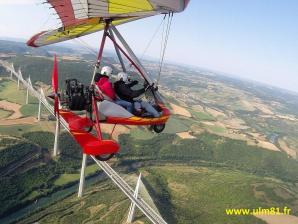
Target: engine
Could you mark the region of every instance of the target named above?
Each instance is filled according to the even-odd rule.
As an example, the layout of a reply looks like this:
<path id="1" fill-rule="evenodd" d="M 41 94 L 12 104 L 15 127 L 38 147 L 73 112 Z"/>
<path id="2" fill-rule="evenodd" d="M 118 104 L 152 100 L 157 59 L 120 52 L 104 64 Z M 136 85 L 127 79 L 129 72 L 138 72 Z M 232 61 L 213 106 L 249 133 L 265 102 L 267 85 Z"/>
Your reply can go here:
<path id="1" fill-rule="evenodd" d="M 68 79 L 66 80 L 65 81 L 65 92 L 63 95 L 64 100 L 64 104 L 67 108 L 71 110 L 76 111 L 86 110 L 91 103 L 90 92 L 89 87 L 85 86 L 76 79 Z"/>

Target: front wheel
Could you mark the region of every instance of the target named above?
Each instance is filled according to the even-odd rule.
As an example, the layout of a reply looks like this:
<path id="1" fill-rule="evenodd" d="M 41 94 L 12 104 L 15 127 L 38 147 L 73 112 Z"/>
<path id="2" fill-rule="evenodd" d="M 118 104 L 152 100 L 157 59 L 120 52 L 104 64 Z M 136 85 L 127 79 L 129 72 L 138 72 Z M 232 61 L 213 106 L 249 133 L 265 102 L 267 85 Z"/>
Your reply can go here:
<path id="1" fill-rule="evenodd" d="M 109 154 L 99 155 L 95 156 L 96 159 L 100 161 L 107 161 L 112 158 L 115 154 L 116 153 L 111 153 L 113 154 Z"/>
<path id="2" fill-rule="evenodd" d="M 165 124 L 157 124 L 159 125 L 154 125 L 150 127 L 153 128 L 154 132 L 159 133 L 161 133 L 165 128 Z"/>

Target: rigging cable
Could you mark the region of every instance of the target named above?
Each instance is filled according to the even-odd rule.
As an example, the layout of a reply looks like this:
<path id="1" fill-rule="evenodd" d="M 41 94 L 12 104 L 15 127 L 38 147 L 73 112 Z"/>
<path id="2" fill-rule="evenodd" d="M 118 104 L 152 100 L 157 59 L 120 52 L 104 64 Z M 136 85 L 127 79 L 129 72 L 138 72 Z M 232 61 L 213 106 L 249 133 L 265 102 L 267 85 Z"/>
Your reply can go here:
<path id="1" fill-rule="evenodd" d="M 145 55 L 147 51 L 151 45 L 153 41 L 160 29 L 162 25 L 163 25 L 167 14 L 165 14 L 162 20 L 158 26 L 156 28 L 153 34 L 149 40 L 141 55 L 140 60 L 141 61 L 143 60 Z M 131 62 L 130 64 L 129 62 L 129 68 L 133 67 L 132 66 Z"/>
<path id="2" fill-rule="evenodd" d="M 159 62 L 159 67 L 160 69 L 162 55 L 163 47 L 165 32 L 165 26 L 169 26 L 168 25 L 168 23 L 166 24 L 167 25 L 163 24 L 162 36 L 161 37 L 160 47 L 159 60 L 158 64 Z M 168 14 L 165 14 L 165 16 L 168 16 Z"/>
<path id="3" fill-rule="evenodd" d="M 79 44 L 86 49 L 90 51 L 93 55 L 97 56 L 97 52 L 91 47 L 93 46 L 91 46 L 81 39 L 82 38 L 76 37 L 78 38 L 70 39 L 74 42 L 75 42 Z"/>
<path id="4" fill-rule="evenodd" d="M 142 60 L 145 54 L 149 48 L 153 41 L 155 37 L 159 31 L 165 20 L 166 16 L 166 14 L 165 14 L 161 22 L 156 29 L 154 33 L 147 44 L 141 56 L 141 60 Z"/>
<path id="5" fill-rule="evenodd" d="M 164 61 L 166 49 L 168 41 L 169 36 L 172 23 L 173 17 L 173 12 L 171 12 L 170 14 L 169 12 L 168 18 L 168 22 L 166 30 L 165 37 L 164 41 L 162 41 L 163 47 L 161 54 L 161 57 L 160 62 L 158 75 L 156 85 L 158 85 L 158 83 L 159 83 L 162 70 L 162 68 Z"/>

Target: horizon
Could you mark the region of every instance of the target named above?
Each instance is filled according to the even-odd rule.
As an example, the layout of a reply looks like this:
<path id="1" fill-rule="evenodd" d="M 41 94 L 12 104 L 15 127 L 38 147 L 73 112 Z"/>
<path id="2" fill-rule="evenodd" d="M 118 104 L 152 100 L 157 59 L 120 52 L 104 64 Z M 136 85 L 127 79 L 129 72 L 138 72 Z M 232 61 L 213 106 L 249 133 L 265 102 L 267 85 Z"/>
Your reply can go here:
<path id="1" fill-rule="evenodd" d="M 281 2 L 274 0 L 269 5 L 255 0 L 248 2 L 238 2 L 230 0 L 211 2 L 202 0 L 198 1 L 190 1 L 188 8 L 183 12 L 175 15 L 173 22 L 166 53 L 166 61 L 205 69 L 231 75 L 241 79 L 246 79 L 298 93 L 298 65 L 295 60 L 298 56 L 298 43 L 297 39 L 298 31 L 294 25 L 298 20 L 298 16 L 295 10 L 298 6 L 298 2 L 290 0 Z M 58 27 L 58 20 L 50 14 L 54 11 L 49 9 L 47 5 L 37 4 L 38 0 L 1 0 L 0 5 L 0 36 L 28 39 L 39 31 Z M 138 56 L 142 54 L 143 50 L 162 20 L 162 16 L 156 16 L 117 26 Z M 161 30 L 160 29 L 145 55 L 154 58 L 158 58 L 160 51 Z M 94 48 L 97 48 L 102 32 L 93 34 L 80 38 Z M 143 38 L 136 38 L 141 31 Z M 107 48 L 112 49 L 111 43 Z M 22 17 L 22 23 L 18 20 Z M 24 24 L 32 24 L 25 27 Z M 71 40 L 64 43 L 71 43 Z M 16 13 L 11 13 L 12 9 Z M 13 17 L 17 14 L 18 18 Z"/>
<path id="2" fill-rule="evenodd" d="M 204 75 L 211 76 L 208 74 L 204 74 L 204 72 L 209 72 L 215 74 L 213 75 L 222 76 L 227 78 L 231 78 L 236 80 L 248 82 L 252 83 L 266 87 L 274 88 L 279 91 L 286 91 L 287 94 L 291 94 L 297 96 L 298 96 L 298 91 L 288 89 L 278 86 L 270 84 L 256 80 L 251 79 L 237 75 L 223 72 L 208 68 L 201 67 L 194 65 L 181 63 L 179 62 L 166 60 L 165 59 L 164 64 L 179 66 L 194 70 L 200 70 L 194 72 L 198 72 L 203 73 L 200 75 Z M 69 42 L 67 43 L 63 42 L 57 44 L 51 45 L 47 45 L 53 47 L 63 46 L 61 47 L 77 50 L 78 47 L 83 49 L 83 46 L 77 46 L 73 43 Z M 0 41 L 9 41 L 19 43 L 26 44 L 26 40 L 21 38 L 7 37 L 0 36 Z M 158 63 L 159 63 L 159 59 L 157 57 L 151 56 L 146 56 L 140 60 L 151 61 Z M 117 57 L 116 53 L 114 52 L 114 48 L 109 48 L 107 49 L 103 50 L 113 54 L 113 57 Z M 93 48 L 93 50 L 98 50 L 95 48 Z M 85 50 L 89 50 L 87 49 L 85 48 Z M 90 50 L 89 53 L 91 54 Z"/>

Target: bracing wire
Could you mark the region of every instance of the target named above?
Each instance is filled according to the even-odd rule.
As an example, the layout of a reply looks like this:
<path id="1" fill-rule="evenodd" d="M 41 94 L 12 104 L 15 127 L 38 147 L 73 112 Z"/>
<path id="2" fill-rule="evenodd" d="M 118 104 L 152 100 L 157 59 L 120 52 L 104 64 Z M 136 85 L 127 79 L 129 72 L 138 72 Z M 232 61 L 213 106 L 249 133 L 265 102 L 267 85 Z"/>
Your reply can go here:
<path id="1" fill-rule="evenodd" d="M 79 44 L 86 49 L 90 51 L 93 55 L 97 56 L 97 52 L 91 47 L 93 46 L 91 46 L 81 39 L 79 38 L 75 38 L 70 40 L 72 40 L 72 41 L 77 43 Z"/>
<path id="2" fill-rule="evenodd" d="M 141 60 L 142 60 L 145 54 L 149 48 L 151 46 L 152 42 L 159 31 L 165 20 L 166 16 L 165 14 L 161 22 L 156 29 L 154 33 L 147 44 L 141 56 Z"/>
<path id="3" fill-rule="evenodd" d="M 173 13 L 169 13 L 168 17 L 168 21 L 165 33 L 165 37 L 162 38 L 162 44 L 163 46 L 161 50 L 161 57 L 160 59 L 159 70 L 156 84 L 157 86 L 160 80 L 162 69 L 164 61 L 166 49 L 170 32 L 171 27 L 173 18 Z"/>
<path id="4" fill-rule="evenodd" d="M 161 74 L 161 70 L 163 62 L 163 55 L 165 48 L 166 39 L 167 39 L 166 37 L 168 32 L 170 21 L 170 14 L 167 14 L 168 18 L 167 16 L 167 23 L 164 25 L 162 35 L 162 39 L 160 45 L 161 43 L 160 49 L 159 64 L 158 73 L 156 81 L 156 85 L 158 85 Z"/>
<path id="5" fill-rule="evenodd" d="M 162 35 L 160 45 L 159 61 L 159 69 L 161 65 L 161 64 L 163 48 L 165 32 L 165 27 L 166 27 L 168 23 L 166 25 L 164 22 L 163 26 Z M 165 17 L 169 16 L 167 15 L 169 14 L 165 14 Z"/>
<path id="6" fill-rule="evenodd" d="M 158 33 L 162 25 L 164 24 L 167 14 L 165 14 L 162 20 L 155 30 L 153 34 L 149 40 L 141 55 L 140 59 L 141 61 L 143 60 L 145 55 L 147 51 L 151 45 L 154 39 Z M 129 64 L 130 69 L 132 66 L 132 64 Z"/>

